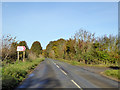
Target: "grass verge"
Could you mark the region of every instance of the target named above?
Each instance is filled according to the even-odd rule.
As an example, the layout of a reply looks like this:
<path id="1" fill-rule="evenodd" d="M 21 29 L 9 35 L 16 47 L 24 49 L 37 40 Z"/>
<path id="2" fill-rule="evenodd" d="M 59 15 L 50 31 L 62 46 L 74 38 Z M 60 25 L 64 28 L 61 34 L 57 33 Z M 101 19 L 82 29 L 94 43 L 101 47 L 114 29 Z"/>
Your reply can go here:
<path id="1" fill-rule="evenodd" d="M 103 74 L 109 77 L 118 81 L 120 81 L 120 70 L 107 70 L 103 72 Z"/>
<path id="2" fill-rule="evenodd" d="M 116 67 L 114 66 L 118 67 L 118 65 L 106 64 L 85 64 L 84 62 L 80 62 L 73 60 L 69 60 L 61 59 L 57 59 L 57 60 L 68 63 L 72 65 L 81 66 L 85 66 L 98 67 L 109 67 L 111 66 Z"/>
<path id="3" fill-rule="evenodd" d="M 9 90 L 13 89 L 17 86 L 18 86 L 20 82 L 21 82 L 25 79 L 26 75 L 30 73 L 30 71 L 32 71 L 40 62 L 44 60 L 44 58 L 40 59 L 39 57 L 38 59 L 29 61 L 21 62 L 23 61 L 15 62 L 14 64 L 10 64 L 6 66 L 2 67 L 2 89 L 4 90 L 5 89 Z"/>

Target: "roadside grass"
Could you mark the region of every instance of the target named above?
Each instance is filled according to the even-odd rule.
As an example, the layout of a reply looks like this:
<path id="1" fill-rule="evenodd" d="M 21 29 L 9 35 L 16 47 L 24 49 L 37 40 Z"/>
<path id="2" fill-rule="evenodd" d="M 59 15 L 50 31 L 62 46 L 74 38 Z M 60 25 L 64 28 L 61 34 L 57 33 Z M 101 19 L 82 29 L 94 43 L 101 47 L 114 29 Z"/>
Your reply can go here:
<path id="1" fill-rule="evenodd" d="M 2 67 L 2 89 L 4 90 L 5 89 L 9 90 L 13 89 L 17 86 L 18 86 L 20 82 L 21 82 L 26 78 L 27 74 L 28 74 L 39 64 L 41 64 L 39 63 L 45 59 L 43 58 L 36 58 L 38 59 L 23 62 L 21 61 L 18 62 L 18 61 L 13 64 L 5 65 L 7 66 Z"/>
<path id="2" fill-rule="evenodd" d="M 107 70 L 102 73 L 113 78 L 120 80 L 120 70 Z"/>
<path id="3" fill-rule="evenodd" d="M 115 67 L 120 67 L 118 65 L 108 64 L 85 64 L 84 62 L 80 62 L 73 60 L 69 60 L 61 59 L 57 59 L 57 60 L 68 63 L 73 65 L 80 66 L 85 66 L 98 67 L 112 67 L 110 66 Z"/>

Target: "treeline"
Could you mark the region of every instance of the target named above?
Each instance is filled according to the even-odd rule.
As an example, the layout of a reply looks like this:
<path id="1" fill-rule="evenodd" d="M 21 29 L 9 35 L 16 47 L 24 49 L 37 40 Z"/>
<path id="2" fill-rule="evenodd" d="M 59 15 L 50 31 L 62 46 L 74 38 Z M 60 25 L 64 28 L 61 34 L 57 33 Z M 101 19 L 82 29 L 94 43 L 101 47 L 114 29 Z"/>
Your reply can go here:
<path id="1" fill-rule="evenodd" d="M 33 42 L 33 43 L 30 49 L 29 48 L 26 42 L 27 41 L 18 41 L 20 42 L 16 41 L 16 37 L 12 37 L 11 35 L 7 35 L 6 37 L 5 34 L 2 38 L 2 41 L 1 45 L 2 43 L 1 47 L 2 46 L 1 50 L 2 54 L 0 54 L 1 60 L 2 58 L 3 63 L 12 63 L 16 61 L 17 59 L 17 46 L 25 46 L 26 47 L 25 54 L 25 59 L 27 60 L 31 60 L 32 58 L 32 60 L 38 57 L 42 57 L 42 50 L 43 52 L 41 45 L 39 41 L 37 41 Z M 23 58 L 23 52 L 20 52 L 19 55 L 21 61 Z"/>
<path id="2" fill-rule="evenodd" d="M 95 37 L 95 33 L 91 33 L 86 31 L 87 30 L 79 30 L 79 31 L 75 33 L 75 35 L 67 40 L 63 39 L 59 39 L 56 41 L 51 41 L 47 46 L 45 51 L 44 52 L 45 57 L 53 58 L 54 59 L 58 58 L 60 59 L 73 60 L 87 64 L 118 64 L 118 60 L 120 59 L 120 51 L 118 51 L 118 38 L 119 37 L 110 35 L 108 36 L 105 35 L 101 37 Z"/>

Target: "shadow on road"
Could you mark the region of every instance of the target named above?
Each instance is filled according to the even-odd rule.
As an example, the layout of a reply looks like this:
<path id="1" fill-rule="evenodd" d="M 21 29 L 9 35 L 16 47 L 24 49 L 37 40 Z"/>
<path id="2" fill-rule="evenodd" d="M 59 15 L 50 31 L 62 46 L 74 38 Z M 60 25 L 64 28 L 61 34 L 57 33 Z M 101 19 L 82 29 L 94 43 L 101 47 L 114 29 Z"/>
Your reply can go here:
<path id="1" fill-rule="evenodd" d="M 57 88 L 61 87 L 61 85 L 59 81 L 59 80 L 52 78 L 47 78 L 43 79 L 37 78 L 36 79 L 32 79 L 28 81 L 30 82 L 28 85 L 28 82 L 24 82 L 24 84 L 16 89 L 14 90 L 19 90 L 21 88 L 29 89 L 32 88 Z"/>

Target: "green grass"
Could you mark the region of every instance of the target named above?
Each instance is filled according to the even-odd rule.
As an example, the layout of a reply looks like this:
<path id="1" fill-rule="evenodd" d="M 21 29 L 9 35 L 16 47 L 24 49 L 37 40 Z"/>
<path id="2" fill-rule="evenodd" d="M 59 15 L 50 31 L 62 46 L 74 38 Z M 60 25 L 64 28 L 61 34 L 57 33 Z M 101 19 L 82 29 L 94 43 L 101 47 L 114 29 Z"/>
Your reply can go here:
<path id="1" fill-rule="evenodd" d="M 111 77 L 115 78 L 120 80 L 120 70 L 107 70 L 103 72 L 105 73 L 104 74 Z"/>
<path id="2" fill-rule="evenodd" d="M 70 60 L 60 59 L 56 59 L 62 61 L 63 62 L 70 63 L 68 64 L 79 66 L 85 66 L 98 67 L 108 67 L 113 66 L 117 66 L 119 65 L 107 64 L 86 64 L 83 62 L 79 62 L 74 60 Z"/>
<path id="3" fill-rule="evenodd" d="M 26 78 L 27 74 L 29 74 L 40 62 L 44 60 L 44 57 L 43 59 L 37 58 L 39 59 L 29 61 L 21 62 L 23 61 L 16 62 L 13 64 L 5 65 L 7 66 L 2 67 L 2 89 L 8 89 L 6 90 L 13 89 L 18 85 L 19 85 L 20 81 L 21 82 Z"/>

